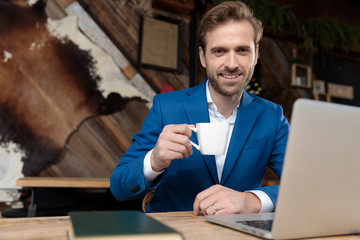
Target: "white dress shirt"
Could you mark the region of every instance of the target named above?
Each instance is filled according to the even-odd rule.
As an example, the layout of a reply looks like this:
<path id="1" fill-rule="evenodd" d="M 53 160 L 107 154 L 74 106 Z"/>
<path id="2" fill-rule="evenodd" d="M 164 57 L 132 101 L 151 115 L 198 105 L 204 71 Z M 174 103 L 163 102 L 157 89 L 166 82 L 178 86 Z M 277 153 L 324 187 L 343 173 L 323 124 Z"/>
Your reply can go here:
<path id="1" fill-rule="evenodd" d="M 227 144 L 225 154 L 221 155 L 215 155 L 217 170 L 218 177 L 220 182 L 225 161 L 227 151 L 233 130 L 237 115 L 239 105 L 234 109 L 232 115 L 227 119 L 217 111 L 217 108 L 212 99 L 209 90 L 208 86 L 209 82 L 207 82 L 206 87 L 206 93 L 209 111 L 210 122 L 227 122 L 229 125 L 229 131 Z M 249 192 L 251 192 L 258 196 L 262 204 L 260 212 L 269 212 L 274 210 L 274 205 L 269 196 L 264 192 L 260 190 L 254 190 Z M 150 150 L 146 155 L 144 159 L 144 164 L 143 171 L 146 178 L 148 182 L 152 182 L 156 177 L 160 175 L 163 171 L 158 172 L 154 172 L 151 167 L 150 157 L 153 150 Z"/>

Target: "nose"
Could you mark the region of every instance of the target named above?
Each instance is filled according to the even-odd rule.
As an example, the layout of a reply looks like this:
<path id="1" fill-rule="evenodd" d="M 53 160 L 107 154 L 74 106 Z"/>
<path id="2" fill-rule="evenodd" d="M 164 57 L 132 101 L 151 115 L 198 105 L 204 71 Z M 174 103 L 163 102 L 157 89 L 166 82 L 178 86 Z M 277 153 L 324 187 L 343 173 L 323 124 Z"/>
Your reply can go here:
<path id="1" fill-rule="evenodd" d="M 239 67 L 238 60 L 236 54 L 234 52 L 230 51 L 228 54 L 225 65 L 225 67 L 229 69 L 229 70 L 233 70 Z"/>

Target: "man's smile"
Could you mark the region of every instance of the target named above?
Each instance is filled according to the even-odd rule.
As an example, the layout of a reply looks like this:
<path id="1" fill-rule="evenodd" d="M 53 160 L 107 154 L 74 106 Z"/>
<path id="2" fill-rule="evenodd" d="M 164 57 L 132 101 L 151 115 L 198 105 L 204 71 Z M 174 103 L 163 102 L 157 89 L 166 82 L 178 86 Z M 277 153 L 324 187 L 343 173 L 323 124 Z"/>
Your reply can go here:
<path id="1" fill-rule="evenodd" d="M 241 73 L 220 73 L 219 76 L 222 80 L 225 84 L 225 82 L 229 84 L 233 84 L 241 80 L 239 79 L 244 75 Z"/>
<path id="2" fill-rule="evenodd" d="M 225 78 L 232 79 L 236 78 L 240 76 L 240 74 L 221 74 L 221 76 Z"/>

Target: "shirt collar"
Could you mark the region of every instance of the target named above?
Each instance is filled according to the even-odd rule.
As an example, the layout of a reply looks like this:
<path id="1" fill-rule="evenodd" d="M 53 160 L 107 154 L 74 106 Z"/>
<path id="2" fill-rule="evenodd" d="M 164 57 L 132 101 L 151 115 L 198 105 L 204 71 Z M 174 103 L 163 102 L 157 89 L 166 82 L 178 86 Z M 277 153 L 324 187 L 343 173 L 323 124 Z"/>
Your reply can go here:
<path id="1" fill-rule="evenodd" d="M 219 116 L 219 115 L 223 117 L 224 118 L 219 112 L 218 114 L 217 108 L 215 104 L 212 99 L 209 89 L 209 80 L 207 80 L 206 87 L 206 94 L 208 105 L 209 111 L 211 111 L 216 114 L 215 115 Z M 230 123 L 234 123 L 236 119 L 237 113 L 240 103 L 240 101 L 233 111 L 232 115 L 226 120 Z"/>

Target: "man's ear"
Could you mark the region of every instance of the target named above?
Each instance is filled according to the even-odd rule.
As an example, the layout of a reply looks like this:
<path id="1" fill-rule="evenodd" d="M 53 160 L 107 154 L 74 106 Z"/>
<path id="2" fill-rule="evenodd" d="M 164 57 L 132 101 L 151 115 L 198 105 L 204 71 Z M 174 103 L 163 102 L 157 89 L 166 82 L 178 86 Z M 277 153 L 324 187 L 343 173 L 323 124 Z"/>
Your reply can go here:
<path id="1" fill-rule="evenodd" d="M 199 47 L 199 54 L 201 65 L 205 68 L 206 68 L 205 53 L 201 47 Z"/>
<path id="2" fill-rule="evenodd" d="M 255 48 L 255 61 L 254 65 L 256 65 L 259 57 L 259 44 L 257 44 Z"/>

